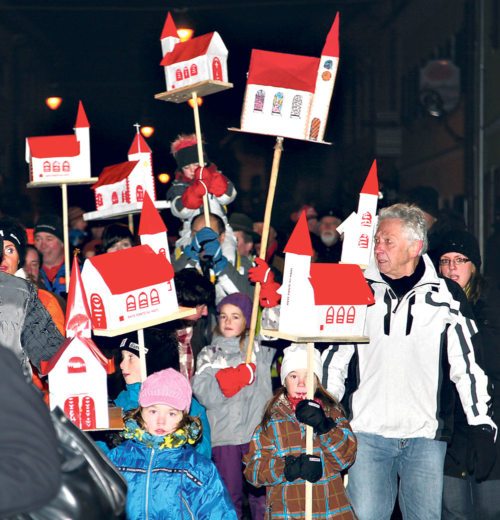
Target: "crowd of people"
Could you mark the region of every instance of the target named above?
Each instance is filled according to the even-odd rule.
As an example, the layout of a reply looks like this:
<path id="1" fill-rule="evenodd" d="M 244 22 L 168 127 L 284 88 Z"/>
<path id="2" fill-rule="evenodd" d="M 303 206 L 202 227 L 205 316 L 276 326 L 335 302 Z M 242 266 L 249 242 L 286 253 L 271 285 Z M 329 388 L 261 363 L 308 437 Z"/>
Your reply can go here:
<path id="1" fill-rule="evenodd" d="M 264 260 L 258 259 L 262 224 L 245 214 L 227 210 L 237 193 L 233 183 L 210 162 L 200 167 L 194 137 L 182 135 L 171 146 L 179 171 L 167 197 L 181 224 L 171 253 L 178 303 L 195 309 L 193 316 L 144 329 L 146 380 L 141 379 L 138 339 L 132 333 L 97 343 L 109 355 L 115 355 L 119 371 L 109 379 L 109 402 L 123 409 L 125 430 L 99 438 L 98 443 L 128 483 L 127 518 L 304 519 L 306 482 L 311 482 L 313 519 L 390 520 L 397 505 L 403 519 L 500 519 L 500 477 L 496 417 L 499 407 L 496 388 L 500 373 L 500 358 L 496 352 L 498 287 L 481 276 L 482 260 L 477 240 L 460 221 L 441 218 L 435 193 L 428 189 L 414 190 L 396 204 L 380 209 L 374 243 L 374 258 L 363 274 L 376 299 L 368 309 L 365 327 L 368 343 L 316 343 L 314 353 L 313 399 L 307 399 L 307 354 L 305 344 L 273 341 L 257 333 L 248 358 L 248 342 L 256 266 L 267 273 L 261 304 L 279 313 L 279 288 L 283 267 L 283 256 L 276 232 L 271 230 Z M 57 215 L 41 215 L 33 228 L 33 244 L 21 223 L 7 216 L 0 217 L 1 262 L 0 267 L 0 353 L 7 367 L 17 357 L 19 368 L 8 374 L 25 390 L 16 392 L 40 424 L 40 459 L 34 452 L 37 443 L 2 444 L 1 451 L 16 450 L 22 462 L 30 458 L 35 479 L 40 464 L 52 472 L 44 483 L 30 483 L 20 502 L 0 500 L 0 516 L 30 511 L 54 495 L 59 481 L 49 447 L 54 443 L 41 398 L 31 391 L 32 382 L 47 394 L 47 383 L 39 373 L 40 362 L 52 358 L 63 342 L 66 287 L 62 220 Z M 124 223 L 111 223 L 92 234 L 83 220 L 83 210 L 70 208 L 70 243 L 84 259 L 134 246 L 139 241 Z M 340 262 L 343 241 L 337 230 L 345 215 L 337 207 L 320 211 L 304 205 L 316 262 Z M 11 420 L 16 413 L 3 398 L 0 414 L 15 436 L 23 423 Z M 202 198 L 206 193 L 210 200 L 209 226 L 203 213 Z M 313 428 L 312 450 L 305 452 L 306 427 Z M 1 486 L 9 494 L 12 484 Z"/>

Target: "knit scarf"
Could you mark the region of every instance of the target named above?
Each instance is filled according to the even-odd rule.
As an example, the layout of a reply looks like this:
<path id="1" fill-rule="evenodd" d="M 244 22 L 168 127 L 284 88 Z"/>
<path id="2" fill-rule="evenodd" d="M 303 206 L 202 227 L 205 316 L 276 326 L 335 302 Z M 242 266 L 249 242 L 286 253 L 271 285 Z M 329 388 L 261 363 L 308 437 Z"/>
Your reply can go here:
<path id="1" fill-rule="evenodd" d="M 153 435 L 143 429 L 133 420 L 127 420 L 122 436 L 126 439 L 135 440 L 144 444 L 150 448 L 164 449 L 169 448 L 178 448 L 186 444 L 193 445 L 197 442 L 201 434 L 201 430 L 196 422 L 191 422 L 186 426 L 182 428 L 178 428 L 175 432 L 162 436 Z"/>

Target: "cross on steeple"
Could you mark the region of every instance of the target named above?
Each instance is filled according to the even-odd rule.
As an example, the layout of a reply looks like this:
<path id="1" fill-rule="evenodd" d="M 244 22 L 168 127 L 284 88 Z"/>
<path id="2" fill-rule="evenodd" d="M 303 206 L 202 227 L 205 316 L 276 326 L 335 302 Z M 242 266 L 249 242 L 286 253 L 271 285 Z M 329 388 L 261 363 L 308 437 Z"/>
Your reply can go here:
<path id="1" fill-rule="evenodd" d="M 139 133 L 140 129 L 140 127 L 141 125 L 137 123 L 136 123 L 132 126 L 136 127 L 136 132 Z"/>

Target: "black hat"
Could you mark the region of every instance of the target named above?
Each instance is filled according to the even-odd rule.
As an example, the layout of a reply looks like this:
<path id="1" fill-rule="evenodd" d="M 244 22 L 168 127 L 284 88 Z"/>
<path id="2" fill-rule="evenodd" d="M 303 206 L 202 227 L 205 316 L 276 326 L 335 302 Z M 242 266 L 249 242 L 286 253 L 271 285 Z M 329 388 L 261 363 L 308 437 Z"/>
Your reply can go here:
<path id="1" fill-rule="evenodd" d="M 19 266 L 23 266 L 25 258 L 26 251 L 27 237 L 25 228 L 15 219 L 8 217 L 0 218 L 0 236 L 5 240 L 12 242 L 16 248 L 19 258 Z"/>
<path id="2" fill-rule="evenodd" d="M 63 227 L 62 220 L 59 216 L 52 214 L 48 214 L 40 217 L 37 222 L 34 229 L 34 234 L 41 232 L 49 233 L 57 237 L 62 242 L 64 242 L 63 231 Z"/>
<path id="3" fill-rule="evenodd" d="M 145 341 L 146 369 L 148 375 L 169 368 L 174 368 L 179 371 L 179 364 L 178 343 L 172 334 L 158 329 L 149 328 L 144 330 Z M 121 340 L 119 345 L 120 351 L 125 350 L 139 356 L 139 345 L 136 337 L 127 336 Z"/>
<path id="4" fill-rule="evenodd" d="M 319 221 L 323 218 L 328 216 L 337 218 L 342 221 L 343 219 L 344 221 L 344 215 L 343 211 L 338 208 L 333 207 L 328 209 L 319 211 L 318 216 L 318 221 Z"/>
<path id="5" fill-rule="evenodd" d="M 234 231 L 241 231 L 251 236 L 254 242 L 259 243 L 261 239 L 260 235 L 254 231 L 253 226 L 253 222 L 250 217 L 243 213 L 232 213 L 229 218 L 229 223 L 233 230 Z"/>
<path id="6" fill-rule="evenodd" d="M 435 217 L 437 217 L 439 213 L 439 194 L 437 190 L 430 186 L 417 186 L 407 192 L 406 196 L 403 197 L 405 202 L 409 204 L 413 204 L 417 206 L 425 212 Z"/>
<path id="7" fill-rule="evenodd" d="M 453 230 L 443 234 L 436 251 L 438 258 L 447 253 L 454 252 L 460 253 L 470 259 L 478 270 L 481 266 L 481 257 L 478 242 L 474 235 L 466 231 L 460 230 Z"/>

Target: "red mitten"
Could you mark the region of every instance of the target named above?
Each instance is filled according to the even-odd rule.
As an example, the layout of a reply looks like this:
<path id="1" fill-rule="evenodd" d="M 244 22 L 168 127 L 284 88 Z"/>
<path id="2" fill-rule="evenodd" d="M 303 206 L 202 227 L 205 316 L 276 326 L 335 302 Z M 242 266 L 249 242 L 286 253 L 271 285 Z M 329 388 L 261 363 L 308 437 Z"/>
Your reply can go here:
<path id="1" fill-rule="evenodd" d="M 280 284 L 274 281 L 272 281 L 261 285 L 259 300 L 261 306 L 265 308 L 269 308 L 278 305 L 281 299 L 281 295 L 276 292 L 280 288 Z"/>
<path id="2" fill-rule="evenodd" d="M 208 185 L 210 183 L 212 174 L 213 173 L 217 171 L 213 164 L 209 166 L 199 166 L 195 169 L 194 178 L 194 179 L 198 180 L 202 180 Z"/>
<path id="3" fill-rule="evenodd" d="M 229 398 L 233 396 L 246 386 L 252 384 L 255 379 L 255 374 L 256 366 L 253 364 L 246 364 L 242 363 L 236 367 L 230 367 L 219 370 L 215 376 L 221 389 L 221 390 L 225 397 Z"/>
<path id="4" fill-rule="evenodd" d="M 191 185 L 187 187 L 183 194 L 181 199 L 183 204 L 185 208 L 192 209 L 196 209 L 200 208 L 203 203 L 203 197 L 207 191 L 205 184 L 199 180 L 195 180 Z"/>
<path id="5" fill-rule="evenodd" d="M 211 173 L 211 179 L 208 185 L 208 191 L 216 197 L 219 197 L 226 193 L 228 186 L 228 181 L 226 177 L 222 173 L 218 172 Z"/>
<path id="6" fill-rule="evenodd" d="M 251 282 L 258 283 L 256 282 L 263 283 L 274 282 L 274 275 L 270 269 L 266 261 L 260 258 L 256 258 L 254 261 L 256 265 L 255 267 L 251 267 L 248 271 L 248 277 Z"/>

